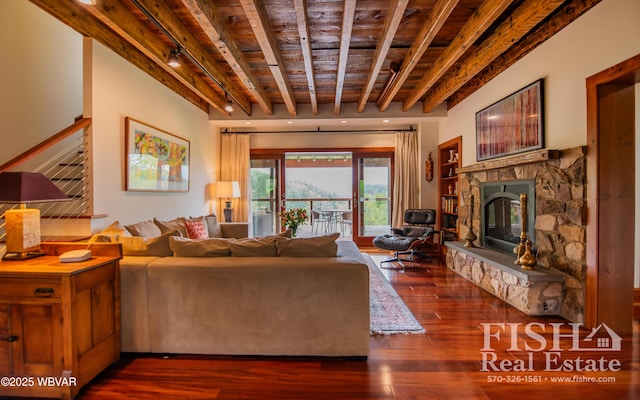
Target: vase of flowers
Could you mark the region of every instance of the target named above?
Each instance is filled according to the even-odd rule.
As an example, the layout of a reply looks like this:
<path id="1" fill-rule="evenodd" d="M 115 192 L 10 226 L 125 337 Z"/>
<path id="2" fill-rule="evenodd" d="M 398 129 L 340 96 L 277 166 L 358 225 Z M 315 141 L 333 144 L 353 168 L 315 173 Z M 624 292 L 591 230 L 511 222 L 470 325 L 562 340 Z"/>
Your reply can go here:
<path id="1" fill-rule="evenodd" d="M 300 208 L 294 208 L 287 211 L 284 210 L 279 213 L 281 220 L 282 225 L 284 229 L 289 228 L 292 232 L 292 236 L 295 237 L 297 232 L 298 227 L 307 221 L 308 217 L 306 209 Z"/>

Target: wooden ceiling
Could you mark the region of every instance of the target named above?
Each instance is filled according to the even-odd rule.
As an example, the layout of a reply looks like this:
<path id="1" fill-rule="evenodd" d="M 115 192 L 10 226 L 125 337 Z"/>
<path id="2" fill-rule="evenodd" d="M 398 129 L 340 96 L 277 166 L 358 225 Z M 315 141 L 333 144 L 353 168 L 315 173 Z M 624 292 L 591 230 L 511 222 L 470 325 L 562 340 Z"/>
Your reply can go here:
<path id="1" fill-rule="evenodd" d="M 35 4 L 82 34 L 94 38 L 215 118 L 229 116 L 224 106 L 232 99 L 235 112 L 248 119 L 258 111 L 264 115 L 286 114 L 294 117 L 306 106 L 315 116 L 327 112 L 338 117 L 348 104 L 359 112 L 374 109 L 385 112 L 398 102 L 403 112 L 419 107 L 425 115 L 444 102 L 451 108 L 523 56 L 595 5 L 599 0 L 241 0 L 98 0 L 95 5 L 82 4 L 77 0 L 30 0 Z M 171 51 L 178 48 L 180 52 L 181 67 L 170 67 L 166 63 Z"/>

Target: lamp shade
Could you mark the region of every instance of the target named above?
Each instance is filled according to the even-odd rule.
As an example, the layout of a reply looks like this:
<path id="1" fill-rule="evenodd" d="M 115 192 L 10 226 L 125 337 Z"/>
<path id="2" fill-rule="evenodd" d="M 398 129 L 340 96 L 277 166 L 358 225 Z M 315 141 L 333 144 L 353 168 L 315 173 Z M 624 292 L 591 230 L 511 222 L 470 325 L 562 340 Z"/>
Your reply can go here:
<path id="1" fill-rule="evenodd" d="M 216 183 L 216 198 L 236 198 L 240 197 L 240 189 L 238 181 L 221 181 Z"/>
<path id="2" fill-rule="evenodd" d="M 53 202 L 72 200 L 63 192 L 52 182 L 47 177 L 40 173 L 24 172 L 2 172 L 0 175 L 0 203 L 30 203 Z"/>

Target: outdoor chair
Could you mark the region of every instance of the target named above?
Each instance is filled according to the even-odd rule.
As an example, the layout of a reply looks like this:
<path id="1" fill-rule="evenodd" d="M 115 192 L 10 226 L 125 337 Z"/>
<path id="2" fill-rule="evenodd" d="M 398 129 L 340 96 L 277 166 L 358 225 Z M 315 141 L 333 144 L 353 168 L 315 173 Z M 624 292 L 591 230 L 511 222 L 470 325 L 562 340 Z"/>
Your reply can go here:
<path id="1" fill-rule="evenodd" d="M 329 227 L 329 215 L 313 210 L 311 212 L 311 222 L 314 233 L 317 233 L 320 226 L 322 226 L 325 233 Z"/>
<path id="2" fill-rule="evenodd" d="M 440 233 L 434 230 L 433 225 L 436 220 L 436 212 L 432 209 L 409 209 L 404 212 L 404 224 L 401 229 L 395 228 L 391 228 L 392 234 L 381 235 L 373 238 L 373 245 L 378 248 L 388 250 L 395 251 L 394 257 L 381 262 L 381 269 L 383 263 L 398 262 L 403 268 L 405 267 L 403 261 L 409 261 L 413 263 L 415 257 L 423 257 L 430 260 L 435 256 L 439 257 L 440 246 L 438 242 L 434 240 L 435 235 Z M 399 257 L 405 255 L 409 256 L 406 258 Z"/>

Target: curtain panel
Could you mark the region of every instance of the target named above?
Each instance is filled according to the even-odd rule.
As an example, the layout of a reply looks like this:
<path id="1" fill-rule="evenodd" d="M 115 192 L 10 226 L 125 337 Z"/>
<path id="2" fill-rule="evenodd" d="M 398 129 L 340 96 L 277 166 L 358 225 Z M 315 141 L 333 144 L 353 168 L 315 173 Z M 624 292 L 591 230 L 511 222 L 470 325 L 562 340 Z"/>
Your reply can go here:
<path id="1" fill-rule="evenodd" d="M 394 192 L 392 196 L 392 227 L 400 227 L 403 223 L 403 216 L 405 210 L 419 207 L 419 182 L 420 177 L 419 160 L 418 140 L 416 131 L 395 132 L 395 145 Z"/>
<path id="2" fill-rule="evenodd" d="M 221 133 L 220 160 L 220 181 L 238 181 L 240 188 L 240 197 L 232 199 L 233 217 L 233 222 L 245 222 L 249 221 L 250 201 L 250 135 L 245 133 Z M 219 219 L 223 216 L 224 200 L 218 201 L 218 214 Z"/>

